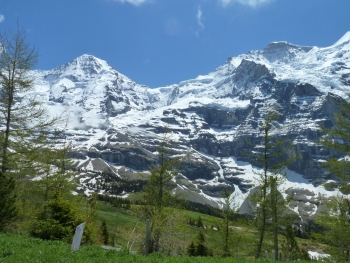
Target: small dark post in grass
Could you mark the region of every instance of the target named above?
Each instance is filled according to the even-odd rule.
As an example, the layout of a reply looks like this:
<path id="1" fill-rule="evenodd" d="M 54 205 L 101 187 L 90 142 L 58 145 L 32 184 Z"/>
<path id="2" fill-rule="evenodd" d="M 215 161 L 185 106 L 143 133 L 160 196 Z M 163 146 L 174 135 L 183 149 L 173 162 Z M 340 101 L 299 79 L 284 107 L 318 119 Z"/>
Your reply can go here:
<path id="1" fill-rule="evenodd" d="M 85 222 L 76 227 L 75 233 L 73 239 L 72 245 L 71 247 L 71 251 L 75 251 L 79 250 L 82 237 L 85 225 Z"/>
<path id="2" fill-rule="evenodd" d="M 151 228 L 150 219 L 147 219 L 146 222 L 146 230 L 145 245 L 145 255 L 146 257 L 149 253 L 149 248 L 150 236 Z"/>

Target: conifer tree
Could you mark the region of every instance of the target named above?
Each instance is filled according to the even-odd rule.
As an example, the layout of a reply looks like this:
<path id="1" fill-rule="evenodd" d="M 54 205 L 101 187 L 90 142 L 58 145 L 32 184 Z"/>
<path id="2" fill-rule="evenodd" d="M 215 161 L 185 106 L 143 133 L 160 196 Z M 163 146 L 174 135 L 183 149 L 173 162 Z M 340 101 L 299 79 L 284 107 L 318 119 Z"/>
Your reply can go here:
<path id="1" fill-rule="evenodd" d="M 172 181 L 177 174 L 179 166 L 181 162 L 181 157 L 171 157 L 171 150 L 169 146 L 169 134 L 167 130 L 159 145 L 157 148 L 158 158 L 157 164 L 149 170 L 150 173 L 148 182 L 143 189 L 145 205 L 144 210 L 146 217 L 150 219 L 152 223 L 151 230 L 150 252 L 160 252 L 160 242 L 162 234 L 166 228 L 171 228 L 176 227 L 174 220 L 177 216 L 174 211 L 164 211 L 165 207 L 175 205 L 178 197 L 171 192 L 174 187 L 174 185 Z M 168 238 L 170 240 L 169 235 Z"/>
<path id="2" fill-rule="evenodd" d="M 350 161 L 348 156 L 350 155 L 350 102 L 343 99 L 339 98 L 337 102 L 338 108 L 338 112 L 334 116 L 334 125 L 332 129 L 321 128 L 325 135 L 320 139 L 320 144 L 332 150 L 343 154 L 345 158 L 328 158 L 324 166 L 329 171 L 339 179 L 340 183 L 340 190 L 348 192 L 350 187 L 348 183 L 350 182 Z M 347 98 L 350 99 L 350 96 Z"/>
<path id="3" fill-rule="evenodd" d="M 18 30 L 17 32 L 10 32 L 10 34 L 5 33 L 0 35 L 0 114 L 1 131 L 0 136 L 0 163 L 1 167 L 0 182 L 1 183 L 0 190 L 2 192 L 1 199 L 0 219 L 1 217 L 0 229 L 15 216 L 15 183 L 8 173 L 13 161 L 13 154 L 9 150 L 15 150 L 15 145 L 12 145 L 12 134 L 21 133 L 22 126 L 20 125 L 24 118 L 29 115 L 29 111 L 21 116 L 19 108 L 17 104 L 21 98 L 20 95 L 29 89 L 33 81 L 28 75 L 30 68 L 36 63 L 37 57 L 35 50 L 31 48 L 25 43 L 25 31 Z M 16 121 L 16 127 L 12 124 Z M 16 145 L 22 141 L 18 140 Z"/>
<path id="4" fill-rule="evenodd" d="M 196 226 L 199 228 L 204 228 L 204 227 L 201 216 L 199 216 L 197 221 Z"/>
<path id="5" fill-rule="evenodd" d="M 103 244 L 108 245 L 109 243 L 109 234 L 106 222 L 107 221 L 103 220 L 101 226 L 101 232 L 103 240 Z"/>
<path id="6" fill-rule="evenodd" d="M 321 213 L 316 220 L 316 223 L 324 227 L 325 231 L 318 233 L 314 234 L 314 236 L 324 243 L 328 244 L 331 248 L 329 251 L 333 258 L 340 261 L 350 261 L 350 201 L 348 197 L 341 194 L 338 194 L 336 197 L 332 198 L 330 203 L 328 205 L 329 211 Z"/>
<path id="7" fill-rule="evenodd" d="M 204 234 L 202 230 L 201 229 L 198 233 L 196 246 L 195 247 L 195 255 L 198 256 L 207 256 L 208 254 L 208 249 L 206 245 L 205 244 L 205 238 Z"/>
<path id="8" fill-rule="evenodd" d="M 224 204 L 222 209 L 221 210 L 221 215 L 223 218 L 223 220 L 221 224 L 220 231 L 222 233 L 223 243 L 223 257 L 227 257 L 231 255 L 231 249 L 230 247 L 239 240 L 238 236 L 233 237 L 233 232 L 231 228 L 230 227 L 232 218 L 238 213 L 238 210 L 235 203 L 234 196 L 230 196 L 233 194 L 232 193 L 231 191 L 226 189 L 222 192 L 222 196 L 224 200 L 225 204 Z"/>
<path id="9" fill-rule="evenodd" d="M 18 180 L 23 174 L 27 175 L 33 164 L 33 153 L 39 151 L 42 145 L 37 144 L 47 131 L 57 120 L 57 118 L 50 118 L 45 108 L 37 97 L 34 91 L 34 78 L 31 70 L 37 62 L 38 54 L 35 49 L 26 42 L 26 34 L 25 30 L 18 27 L 16 31 L 10 30 L 0 35 L 0 130 L 0 166 L 2 182 L 6 182 L 1 187 L 1 192 L 6 193 L 2 197 L 4 203 L 14 206 L 7 209 L 14 211 L 15 202 L 9 202 L 17 194 L 21 194 L 21 188 L 18 189 Z M 0 214 L 0 218 L 6 218 L 11 221 L 10 215 L 15 215 L 15 212 L 8 215 Z M 16 188 L 11 182 L 16 174 Z M 3 189 L 6 185 L 13 188 L 11 191 Z M 17 192 L 14 196 L 13 191 Z"/>
<path id="10" fill-rule="evenodd" d="M 307 252 L 305 249 L 301 249 L 295 239 L 295 236 L 294 231 L 292 225 L 288 224 L 284 232 L 285 238 L 281 245 L 281 248 L 284 259 L 289 261 L 292 260 L 309 260 L 309 257 Z"/>
<path id="11" fill-rule="evenodd" d="M 332 247 L 330 254 L 336 259 L 344 261 L 350 261 L 350 200 L 347 195 L 350 190 L 350 162 L 349 158 L 350 154 L 350 101 L 348 96 L 347 100 L 340 98 L 337 100 L 338 111 L 334 116 L 334 126 L 330 129 L 322 128 L 322 130 L 325 134 L 320 140 L 320 144 L 344 156 L 341 158 L 329 158 L 323 167 L 331 173 L 339 180 L 339 191 L 337 196 L 333 197 L 328 205 L 329 211 L 322 213 L 317 219 L 317 223 L 325 228 L 325 231 L 315 235 Z"/>
<path id="12" fill-rule="evenodd" d="M 258 176 L 258 184 L 255 192 L 252 196 L 251 200 L 256 206 L 254 212 L 259 235 L 256 253 L 256 258 L 260 257 L 265 236 L 269 229 L 268 226 L 270 222 L 273 236 L 275 254 L 275 258 L 278 258 L 279 245 L 278 244 L 278 228 L 281 223 L 281 216 L 286 208 L 286 203 L 290 200 L 285 200 L 277 188 L 284 183 L 286 173 L 282 172 L 291 162 L 298 158 L 298 154 L 293 151 L 293 145 L 284 140 L 278 138 L 277 128 L 275 126 L 280 115 L 277 109 L 273 107 L 270 107 L 267 113 L 264 121 L 260 128 L 263 136 L 263 140 L 261 144 L 255 146 L 254 151 L 250 154 L 257 162 L 263 168 L 262 172 L 255 172 Z"/>
<path id="13" fill-rule="evenodd" d="M 0 231 L 2 231 L 11 221 L 17 214 L 17 210 L 15 206 L 14 205 L 16 200 L 16 196 L 14 191 L 15 187 L 15 182 L 13 178 L 3 176 L 1 170 L 0 173 L 0 225 Z"/>
<path id="14" fill-rule="evenodd" d="M 190 256 L 195 256 L 196 249 L 195 245 L 193 241 L 192 240 L 190 244 L 187 248 L 187 254 Z"/>

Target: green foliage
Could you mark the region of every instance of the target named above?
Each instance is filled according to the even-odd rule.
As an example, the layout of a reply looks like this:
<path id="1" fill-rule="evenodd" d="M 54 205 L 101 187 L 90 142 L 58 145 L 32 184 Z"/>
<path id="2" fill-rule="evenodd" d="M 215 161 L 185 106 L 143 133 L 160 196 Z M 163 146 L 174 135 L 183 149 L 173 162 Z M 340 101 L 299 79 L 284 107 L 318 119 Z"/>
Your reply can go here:
<path id="1" fill-rule="evenodd" d="M 33 228 L 31 234 L 33 237 L 37 237 L 46 240 L 68 240 L 73 234 L 73 230 L 72 226 L 66 225 L 67 226 L 62 225 L 59 221 L 51 218 L 49 218 L 45 220 L 38 220 L 34 223 Z"/>
<path id="2" fill-rule="evenodd" d="M 306 260 L 310 260 L 310 259 L 306 250 L 300 248 L 295 238 L 294 231 L 292 227 L 292 225 L 287 225 L 285 232 L 285 240 L 282 242 L 281 247 L 282 254 L 285 260 L 301 260 L 299 259 Z"/>
<path id="3" fill-rule="evenodd" d="M 163 207 L 168 206 L 175 202 L 174 198 L 171 193 L 171 191 L 174 187 L 172 180 L 174 176 L 178 174 L 177 168 L 180 164 L 180 157 L 171 158 L 169 154 L 169 149 L 167 145 L 167 138 L 165 137 L 157 149 L 158 155 L 158 165 L 150 169 L 150 174 L 148 183 L 145 186 L 143 191 L 144 193 L 144 200 L 146 204 L 155 207 L 159 211 L 161 211 Z"/>
<path id="4" fill-rule="evenodd" d="M 349 261 L 350 259 L 350 216 L 350 199 L 343 194 L 350 194 L 350 162 L 348 157 L 342 158 L 329 158 L 323 167 L 337 177 L 340 183 L 338 196 L 333 197 L 329 205 L 330 212 L 324 213 L 317 218 L 317 223 L 324 227 L 326 231 L 325 232 L 316 234 L 318 238 L 332 247 L 330 254 L 335 258 L 340 260 Z M 339 98 L 337 104 L 339 110 L 334 116 L 335 122 L 333 128 L 329 130 L 325 128 L 322 129 L 325 134 L 325 136 L 320 139 L 320 143 L 326 147 L 336 151 L 344 156 L 349 156 L 350 152 L 350 101 Z"/>
<path id="5" fill-rule="evenodd" d="M 196 254 L 196 248 L 194 243 L 193 240 L 187 248 L 187 255 L 191 256 L 195 256 Z"/>
<path id="6" fill-rule="evenodd" d="M 35 49 L 26 42 L 26 30 L 19 28 L 16 30 L 10 30 L 0 35 L 0 42 L 2 45 L 0 52 L 0 105 L 1 121 L 4 125 L 4 129 L 0 136 L 0 156 L 1 170 L 6 176 L 6 173 L 20 173 L 25 169 L 31 168 L 33 153 L 40 151 L 41 145 L 37 144 L 42 138 L 46 136 L 47 128 L 50 128 L 59 119 L 50 117 L 47 112 L 41 101 L 36 98 L 34 90 L 34 78 L 30 71 L 37 62 L 38 54 Z"/>
<path id="7" fill-rule="evenodd" d="M 225 203 L 222 208 L 221 211 L 221 216 L 224 220 L 218 220 L 218 229 L 222 236 L 223 250 L 222 256 L 227 257 L 231 255 L 231 246 L 235 246 L 240 240 L 240 238 L 231 227 L 231 221 L 238 212 L 237 206 L 236 205 L 234 199 L 235 196 L 231 196 L 232 192 L 228 190 L 224 190 L 222 193 L 222 199 L 223 197 Z"/>
<path id="8" fill-rule="evenodd" d="M 3 129 L 0 135 L 0 167 L 3 184 L 0 189 L 4 194 L 2 204 L 16 206 L 18 212 L 16 219 L 22 223 L 16 222 L 13 226 L 22 224 L 23 227 L 31 218 L 31 214 L 35 213 L 36 207 L 40 207 L 46 199 L 38 196 L 31 190 L 36 190 L 31 180 L 35 177 L 42 176 L 42 172 L 46 168 L 42 165 L 44 160 L 48 158 L 46 154 L 53 151 L 48 148 L 55 149 L 48 143 L 50 140 L 48 130 L 52 129 L 54 124 L 58 122 L 59 118 L 50 116 L 40 100 L 37 99 L 34 90 L 34 75 L 30 72 L 37 62 L 38 54 L 35 49 L 28 44 L 26 40 L 26 31 L 18 27 L 17 30 L 10 30 L 0 35 L 0 42 L 2 47 L 0 51 L 0 119 Z M 9 209 L 7 216 L 1 217 L 14 220 L 14 209 Z M 10 178 L 16 179 L 14 188 L 12 180 Z M 13 193 L 9 192 L 10 188 Z"/>
<path id="9" fill-rule="evenodd" d="M 15 203 L 16 199 L 16 196 L 14 192 L 15 186 L 15 182 L 13 178 L 3 176 L 2 172 L 0 170 L 0 225 L 0 231 L 3 231 L 6 226 L 10 223 L 11 223 L 13 219 L 17 215 L 17 211 Z"/>
<path id="10" fill-rule="evenodd" d="M 350 102 L 340 98 L 337 100 L 338 112 L 334 116 L 335 121 L 334 125 L 332 129 L 327 129 L 323 127 L 322 130 L 324 132 L 325 136 L 320 139 L 320 144 L 330 149 L 335 150 L 346 155 L 350 155 Z M 345 187 L 350 180 L 350 163 L 348 159 L 344 158 L 339 159 L 333 158 L 329 158 L 325 164 L 325 168 L 328 170 L 338 178 L 343 186 Z"/>
<path id="11" fill-rule="evenodd" d="M 105 195 L 98 195 L 98 200 L 107 202 L 114 206 L 114 207 L 123 208 L 128 210 L 131 209 L 131 203 L 132 203 L 129 199 L 117 197 Z"/>
<path id="12" fill-rule="evenodd" d="M 14 171 L 22 162 L 19 155 L 14 153 L 21 149 L 21 153 L 28 152 L 22 150 L 27 143 L 24 139 L 28 133 L 27 130 L 27 118 L 32 115 L 28 111 L 32 105 L 28 97 L 28 107 L 24 112 L 22 108 L 17 106 L 18 101 L 22 98 L 24 92 L 29 90 L 32 85 L 33 81 L 27 74 L 31 68 L 36 62 L 37 55 L 34 49 L 30 48 L 26 41 L 26 35 L 24 30 L 17 29 L 17 31 L 11 31 L 8 33 L 0 34 L 0 42 L 1 44 L 0 57 L 0 121 L 4 129 L 0 134 L 0 160 L 1 180 L 0 191 L 2 192 L 0 204 L 0 229 L 3 229 L 8 222 L 15 217 L 14 199 L 16 199 L 14 183 L 11 178 Z"/>
<path id="13" fill-rule="evenodd" d="M 145 204 L 143 208 L 144 216 L 152 221 L 151 229 L 150 252 L 159 252 L 163 249 L 164 250 L 165 242 L 169 245 L 165 250 L 169 251 L 169 247 L 173 246 L 169 240 L 171 240 L 170 236 L 174 234 L 174 230 L 177 226 L 177 222 L 180 218 L 174 213 L 174 209 L 164 211 L 165 207 L 176 206 L 178 198 L 176 195 L 173 195 L 171 190 L 174 188 L 173 179 L 178 173 L 177 169 L 180 164 L 180 157 L 171 157 L 170 153 L 168 133 L 165 134 L 157 149 L 158 157 L 158 164 L 149 170 L 150 174 L 149 179 L 143 190 L 144 194 L 144 199 Z M 167 231 L 167 241 L 165 238 L 161 241 L 163 233 Z M 163 241 L 163 248 L 160 247 Z"/>
<path id="14" fill-rule="evenodd" d="M 101 226 L 101 232 L 103 240 L 103 244 L 108 245 L 109 243 L 109 234 L 106 222 L 107 221 L 103 220 Z"/>
<path id="15" fill-rule="evenodd" d="M 74 234 L 75 228 L 84 221 L 78 212 L 77 208 L 68 200 L 63 199 L 59 194 L 52 200 L 47 202 L 45 207 L 41 214 L 39 214 L 37 220 L 34 221 L 31 231 L 31 235 L 42 239 L 51 240 L 61 240 L 70 241 Z M 83 238 L 85 242 L 91 242 L 91 230 L 90 232 L 87 226 L 84 230 Z"/>
<path id="16" fill-rule="evenodd" d="M 320 232 L 314 234 L 314 237 L 330 246 L 329 252 L 335 259 L 343 261 L 350 261 L 350 221 L 349 217 L 350 213 L 350 199 L 342 195 L 337 195 L 339 196 L 334 197 L 328 205 L 329 211 L 323 213 L 317 218 L 316 222 L 325 228 L 325 231 Z"/>
<path id="17" fill-rule="evenodd" d="M 188 225 L 192 226 L 196 226 L 196 222 L 191 218 L 189 218 L 188 221 Z"/>
<path id="18" fill-rule="evenodd" d="M 92 193 L 90 197 L 86 199 L 86 221 L 89 222 L 94 222 L 96 218 L 96 212 L 98 208 L 98 194 L 96 193 Z"/>
<path id="19" fill-rule="evenodd" d="M 201 216 L 199 216 L 197 221 L 196 226 L 199 228 L 204 228 L 204 227 Z"/>
<path id="20" fill-rule="evenodd" d="M 285 177 L 284 169 L 292 162 L 298 158 L 298 154 L 293 151 L 293 145 L 285 140 L 278 138 L 277 134 L 279 129 L 277 121 L 280 115 L 276 108 L 270 108 L 263 123 L 260 128 L 263 135 L 263 141 L 260 145 L 256 145 L 253 152 L 250 154 L 257 162 L 263 168 L 263 172 L 256 172 L 257 176 L 258 185 L 250 200 L 254 206 L 255 221 L 259 232 L 259 238 L 256 251 L 256 258 L 260 258 L 263 244 L 267 231 L 271 230 L 274 240 L 275 258 L 278 258 L 278 229 L 281 224 L 281 218 L 286 209 L 286 205 L 289 200 L 284 200 L 282 194 L 278 191 L 278 187 L 283 184 Z"/>
<path id="21" fill-rule="evenodd" d="M 200 230 L 197 237 L 197 242 L 195 248 L 195 255 L 198 256 L 207 256 L 208 254 L 208 249 L 205 244 L 205 238 L 204 234 L 202 230 Z"/>
<path id="22" fill-rule="evenodd" d="M 124 191 L 129 193 L 134 192 L 141 192 L 146 182 L 145 180 L 133 179 L 134 180 L 120 178 L 113 173 L 109 172 L 104 172 L 97 174 L 100 175 L 103 179 L 104 177 L 104 184 L 102 184 L 101 189 L 106 191 L 107 192 L 111 195 L 121 195 Z M 118 204 L 122 200 L 118 200 Z M 104 200 L 104 201 L 108 201 L 109 200 Z M 122 199 L 125 200 L 127 199 Z"/>
<path id="23" fill-rule="evenodd" d="M 4 235 L 0 234 L 0 262 L 10 263 L 25 262 L 73 262 L 96 263 L 103 262 L 110 263 L 114 262 L 133 263 L 191 263 L 225 263 L 264 262 L 272 262 L 266 259 L 254 260 L 245 258 L 239 259 L 212 257 L 190 257 L 174 256 L 170 257 L 155 253 L 146 257 L 146 256 L 135 254 L 131 254 L 126 250 L 122 250 L 119 252 L 112 250 L 105 250 L 95 246 L 82 246 L 79 251 L 71 252 L 70 249 L 70 244 L 58 241 L 43 241 L 39 239 L 29 238 L 24 236 L 12 235 Z M 303 263 L 305 261 L 298 261 L 299 263 Z"/>

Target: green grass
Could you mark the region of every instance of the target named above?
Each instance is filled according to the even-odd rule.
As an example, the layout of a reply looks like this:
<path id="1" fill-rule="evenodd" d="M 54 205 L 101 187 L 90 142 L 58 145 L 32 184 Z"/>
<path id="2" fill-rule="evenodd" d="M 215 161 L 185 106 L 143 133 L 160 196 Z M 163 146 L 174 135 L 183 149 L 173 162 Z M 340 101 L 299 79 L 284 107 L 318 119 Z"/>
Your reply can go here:
<path id="1" fill-rule="evenodd" d="M 233 228 L 230 244 L 231 252 L 235 258 L 224 259 L 220 258 L 223 252 L 223 234 L 212 228 L 217 228 L 220 218 L 209 215 L 191 211 L 176 209 L 175 212 L 178 215 L 176 228 L 170 230 L 177 234 L 171 237 L 171 244 L 175 244 L 176 248 L 168 251 L 170 255 L 176 250 L 178 254 L 182 255 L 186 254 L 188 245 L 193 241 L 196 243 L 197 237 L 200 229 L 196 227 L 188 225 L 188 220 L 191 218 L 195 223 L 201 217 L 203 223 L 206 228 L 201 230 L 204 234 L 206 240 L 205 244 L 214 257 L 204 258 L 172 257 L 167 257 L 160 255 L 152 255 L 147 258 L 140 255 L 128 255 L 126 252 L 106 251 L 99 247 L 102 241 L 100 227 L 103 220 L 106 221 L 110 236 L 110 240 L 113 235 L 115 247 L 128 248 L 142 253 L 145 233 L 145 218 L 140 220 L 137 211 L 141 208 L 136 205 L 132 205 L 132 209 L 128 210 L 116 208 L 105 202 L 99 202 L 97 209 L 94 215 L 95 220 L 92 223 L 95 229 L 94 242 L 98 246 L 93 246 L 83 245 L 80 251 L 74 252 L 70 252 L 70 244 L 57 241 L 44 241 L 23 236 L 6 234 L 0 234 L 0 262 L 113 262 L 254 262 L 254 252 L 256 248 L 257 236 L 255 228 L 250 224 L 243 220 L 239 220 L 232 222 Z M 303 243 L 303 247 L 315 251 L 323 252 L 320 244 L 314 243 L 310 240 L 298 240 L 299 245 Z M 272 238 L 267 235 L 264 245 L 263 250 L 271 251 L 272 247 Z M 14 233 L 26 233 L 26 231 L 17 231 Z M 279 240 L 283 240 L 282 235 Z M 173 208 L 165 208 L 170 210 Z M 132 242 L 133 246 L 129 246 Z"/>
<path id="2" fill-rule="evenodd" d="M 129 210 L 117 209 L 104 202 L 100 202 L 98 207 L 96 224 L 100 225 L 101 220 L 106 220 L 110 234 L 114 233 L 117 240 L 116 245 L 120 247 L 127 247 L 128 241 L 132 240 L 137 235 L 136 241 L 131 250 L 142 251 L 141 247 L 144 241 L 145 229 L 145 220 L 139 220 L 137 213 Z M 187 225 L 187 223 L 190 218 L 196 223 L 200 215 L 203 223 L 207 228 L 202 230 L 205 236 L 207 246 L 214 256 L 221 256 L 223 247 L 223 238 L 221 232 L 210 227 L 217 228 L 218 224 L 221 219 L 213 216 L 192 211 L 178 209 L 178 214 L 181 214 L 182 219 L 179 226 L 176 231 L 180 233 L 176 242 L 182 251 L 178 253 L 186 253 L 187 246 L 193 241 L 195 242 L 200 228 Z M 253 259 L 256 247 L 256 243 L 258 238 L 256 230 L 253 226 L 242 219 L 232 222 L 233 228 L 230 245 L 232 254 L 237 258 L 246 258 Z M 315 251 L 324 252 L 323 246 L 310 240 L 296 238 L 301 247 Z M 263 252 L 273 250 L 272 236 L 267 236 L 264 242 Z M 280 244 L 285 237 L 279 236 Z M 132 205 L 133 210 L 137 210 L 138 206 Z"/>
<path id="3" fill-rule="evenodd" d="M 59 241 L 44 241 L 39 239 L 31 238 L 24 236 L 9 234 L 0 234 L 0 262 L 12 262 L 16 263 L 27 262 L 29 263 L 34 262 L 38 263 L 42 262 L 49 263 L 53 262 L 76 263 L 82 262 L 86 263 L 95 262 L 120 262 L 127 263 L 131 262 L 168 263 L 204 263 L 208 262 L 212 263 L 247 262 L 271 262 L 264 259 L 260 260 L 238 259 L 213 257 L 182 257 L 178 256 L 172 257 L 168 257 L 158 254 L 151 254 L 150 256 L 146 257 L 142 255 L 133 255 L 128 253 L 124 250 L 117 252 L 113 250 L 105 250 L 96 246 L 82 246 L 79 251 L 70 252 L 70 244 Z"/>
<path id="4" fill-rule="evenodd" d="M 215 257 L 195 257 L 179 256 L 169 257 L 158 254 L 152 254 L 148 257 L 138 254 L 129 254 L 126 249 L 119 252 L 112 250 L 105 250 L 96 245 L 83 245 L 79 251 L 70 252 L 70 244 L 59 241 L 45 241 L 21 235 L 7 234 L 0 234 L 0 262 L 43 262 L 47 263 L 56 262 L 148 262 L 172 262 L 176 263 L 189 262 L 200 263 L 213 262 L 271 262 L 265 259 L 254 260 L 254 253 L 257 236 L 254 227 L 249 224 L 245 221 L 237 221 L 233 222 L 234 231 L 231 245 L 232 251 L 231 251 L 235 258 L 221 258 L 223 239 L 219 231 L 211 228 L 211 226 L 216 228 L 220 219 L 216 217 L 191 211 L 177 209 L 177 213 L 181 214 L 181 222 L 180 227 L 175 230 L 182 233 L 175 242 L 181 244 L 181 249 L 177 252 L 184 254 L 189 243 L 195 240 L 200 228 L 189 226 L 187 223 L 189 218 L 196 222 L 201 215 L 203 224 L 208 227 L 202 230 L 206 238 L 206 245 Z M 139 220 L 135 211 L 138 206 L 133 206 L 133 210 L 118 209 L 104 202 L 99 202 L 98 208 L 95 215 L 95 222 L 96 230 L 98 233 L 100 224 L 104 219 L 107 223 L 110 234 L 115 233 L 117 241 L 117 246 L 126 248 L 129 241 L 136 235 L 138 235 L 138 240 L 131 250 L 142 251 L 141 246 L 144 240 L 145 220 Z M 305 248 L 313 248 L 312 251 L 323 246 L 313 243 L 312 240 L 297 239 L 299 244 L 303 244 Z M 270 237 L 267 237 L 265 246 L 263 250 L 271 251 L 272 247 L 272 241 Z"/>

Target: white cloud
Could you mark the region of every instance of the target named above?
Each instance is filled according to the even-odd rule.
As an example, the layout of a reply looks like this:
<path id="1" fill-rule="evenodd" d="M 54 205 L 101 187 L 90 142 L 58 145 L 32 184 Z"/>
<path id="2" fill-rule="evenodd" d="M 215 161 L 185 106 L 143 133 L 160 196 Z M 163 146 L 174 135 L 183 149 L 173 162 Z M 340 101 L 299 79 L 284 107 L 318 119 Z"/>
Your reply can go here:
<path id="1" fill-rule="evenodd" d="M 0 14 L 0 23 L 4 21 L 5 19 L 4 15 Z"/>
<path id="2" fill-rule="evenodd" d="M 128 3 L 133 5 L 138 6 L 147 2 L 152 2 L 152 0 L 112 0 L 115 1 L 123 3 Z"/>
<path id="3" fill-rule="evenodd" d="M 226 6 L 231 3 L 238 3 L 243 5 L 247 5 L 254 8 L 262 4 L 268 3 L 273 1 L 275 0 L 219 0 L 220 3 L 224 6 Z"/>
<path id="4" fill-rule="evenodd" d="M 198 6 L 197 12 L 196 16 L 198 25 L 203 29 L 204 27 L 204 25 L 202 21 L 202 11 L 200 6 Z"/>
<path id="5" fill-rule="evenodd" d="M 172 36 L 176 36 L 180 35 L 181 31 L 181 25 L 179 21 L 180 20 L 174 19 L 176 18 L 172 18 L 168 20 L 165 25 L 165 31 L 168 35 Z"/>

